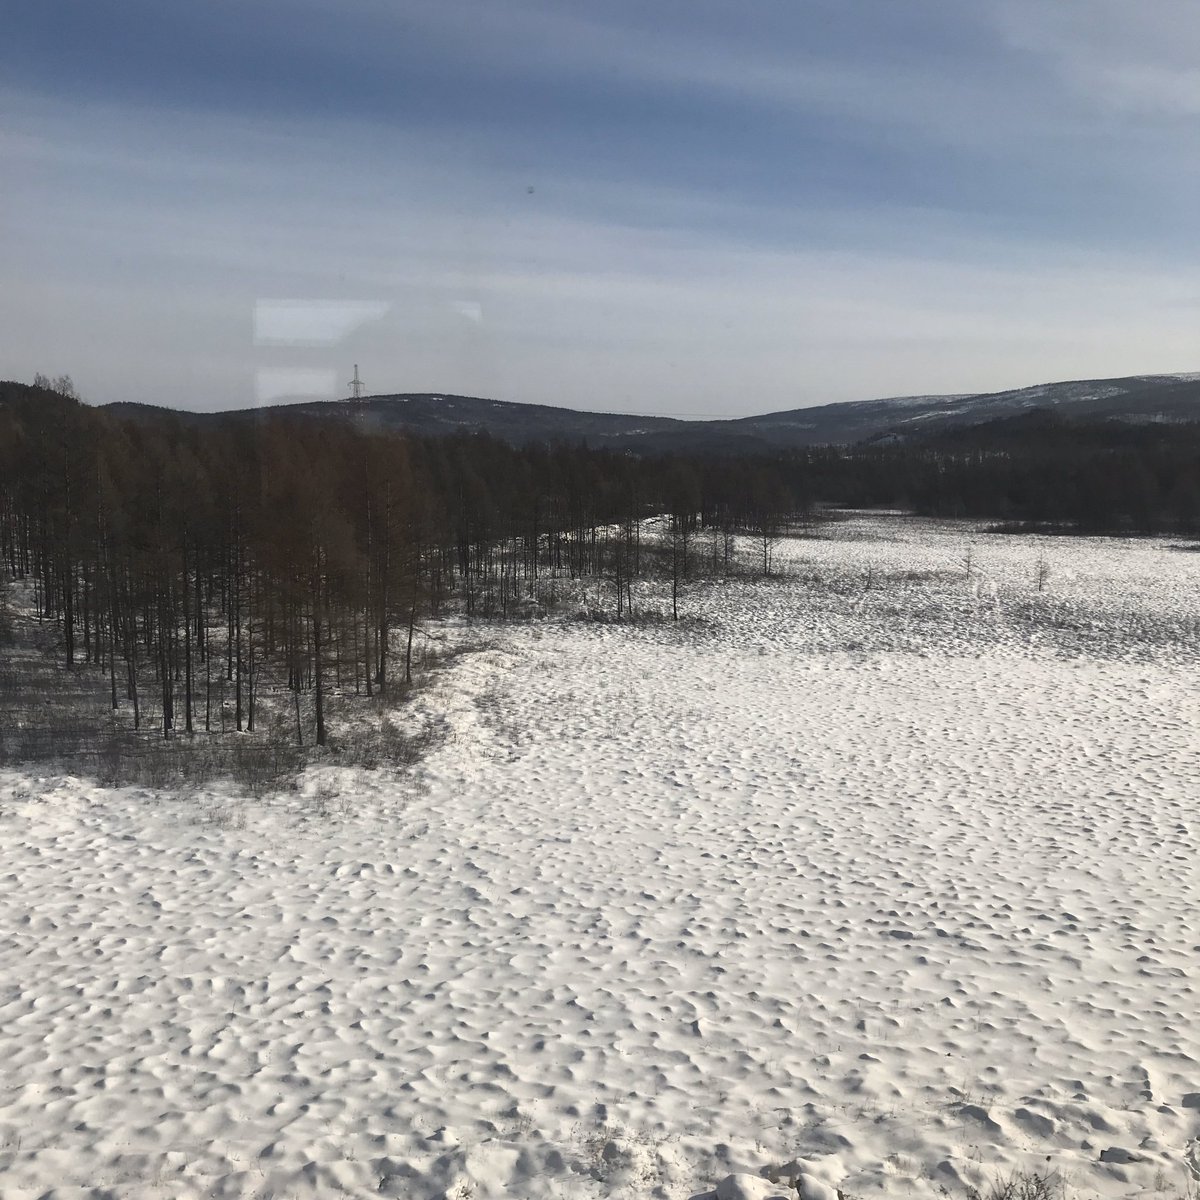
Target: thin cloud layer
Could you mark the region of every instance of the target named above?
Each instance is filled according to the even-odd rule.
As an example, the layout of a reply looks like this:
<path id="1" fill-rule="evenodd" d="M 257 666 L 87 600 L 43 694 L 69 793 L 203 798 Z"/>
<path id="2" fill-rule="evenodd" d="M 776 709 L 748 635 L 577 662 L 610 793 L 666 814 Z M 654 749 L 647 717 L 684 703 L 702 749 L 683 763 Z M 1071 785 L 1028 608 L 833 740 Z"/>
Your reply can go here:
<path id="1" fill-rule="evenodd" d="M 67 29 L 29 7 L 2 49 L 7 252 L 0 263 L 1 374 L 69 371 L 88 397 L 216 408 L 285 398 L 287 380 L 346 380 L 356 361 L 374 390 L 454 391 L 570 406 L 667 413 L 738 414 L 886 394 L 984 390 L 1053 378 L 1196 369 L 1195 213 L 1200 15 L 1168 0 L 1147 12 L 1109 1 L 1044 3 L 778 4 L 387 3 L 265 2 L 179 7 L 134 1 L 78 7 Z"/>

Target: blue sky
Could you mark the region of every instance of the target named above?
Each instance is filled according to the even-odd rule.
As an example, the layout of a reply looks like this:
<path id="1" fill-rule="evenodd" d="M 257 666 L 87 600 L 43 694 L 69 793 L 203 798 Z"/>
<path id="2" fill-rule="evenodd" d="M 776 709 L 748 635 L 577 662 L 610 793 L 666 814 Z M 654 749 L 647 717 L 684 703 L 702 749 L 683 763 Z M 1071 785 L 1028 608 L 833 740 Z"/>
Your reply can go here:
<path id="1" fill-rule="evenodd" d="M 1192 0 L 722 0 L 429 0 L 79 0 L 8 6 L 0 49 L 0 154 L 7 180 L 0 201 L 0 378 L 69 372 L 89 400 L 136 399 L 204 410 L 342 391 L 356 361 L 371 391 L 449 391 L 586 408 L 693 415 L 742 414 L 881 395 L 986 390 L 1063 378 L 1200 369 L 1200 7 Z"/>

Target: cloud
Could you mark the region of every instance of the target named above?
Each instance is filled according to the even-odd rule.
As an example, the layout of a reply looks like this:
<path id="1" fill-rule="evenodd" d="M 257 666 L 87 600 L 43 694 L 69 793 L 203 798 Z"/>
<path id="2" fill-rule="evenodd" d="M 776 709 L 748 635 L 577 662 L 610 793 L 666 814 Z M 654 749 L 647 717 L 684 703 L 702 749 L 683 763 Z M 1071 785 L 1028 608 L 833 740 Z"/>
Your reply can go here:
<path id="1" fill-rule="evenodd" d="M 726 5 L 701 3 L 658 19 L 641 5 L 356 5 L 302 0 L 295 42 L 277 46 L 280 68 L 298 76 L 340 10 L 347 16 L 327 49 L 335 102 L 287 107 L 278 80 L 260 108 L 224 109 L 209 94 L 167 111 L 131 94 L 82 99 L 11 86 L 1 95 L 9 251 L 0 265 L 5 374 L 70 371 L 89 396 L 223 407 L 341 384 L 357 361 L 374 389 L 460 392 L 631 411 L 746 412 L 888 393 L 981 390 L 1061 377 L 1195 369 L 1194 283 L 1178 249 L 1195 236 L 1195 129 L 1180 120 L 1185 9 L 1127 35 L 1121 7 L 1097 0 L 1097 29 L 1082 27 L 1085 6 L 927 0 L 882 9 L 881 27 L 867 29 L 859 7 L 821 1 L 755 24 Z M 427 55 L 396 94 L 371 91 L 400 36 L 408 56 L 392 73 Z M 358 44 L 365 97 L 342 79 L 343 55 Z M 247 60 L 268 32 L 249 19 Z M 245 99 L 251 82 L 237 78 L 226 90 Z M 1132 99 L 1112 99 L 1122 71 Z"/>
<path id="2" fill-rule="evenodd" d="M 1123 0 L 1061 0 L 1053 5 L 1034 0 L 1000 0 L 992 11 L 998 28 L 1010 44 L 1045 62 L 1066 87 L 1108 121 L 1118 111 L 1158 117 L 1194 117 L 1200 110 L 1200 10 L 1192 0 L 1155 0 L 1155 4 L 1130 4 Z"/>

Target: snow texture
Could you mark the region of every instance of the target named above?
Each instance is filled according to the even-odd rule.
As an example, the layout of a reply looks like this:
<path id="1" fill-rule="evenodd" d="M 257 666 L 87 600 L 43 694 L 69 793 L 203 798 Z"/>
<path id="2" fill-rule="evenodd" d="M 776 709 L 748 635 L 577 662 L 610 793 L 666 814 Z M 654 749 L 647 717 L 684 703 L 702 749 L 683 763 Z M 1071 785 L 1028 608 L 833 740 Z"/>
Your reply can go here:
<path id="1" fill-rule="evenodd" d="M 753 1195 L 751 1174 L 809 1196 L 955 1197 L 1013 1170 L 1053 1171 L 1080 1197 L 1182 1196 L 1200 1175 L 1200 1027 L 1196 1024 L 1200 928 L 1196 613 L 1200 558 L 1161 541 L 1030 539 L 877 515 L 780 547 L 784 579 L 698 583 L 686 589 L 680 626 L 547 621 L 486 630 L 492 648 L 462 656 L 415 702 L 443 712 L 453 733 L 413 777 L 324 766 L 309 771 L 300 794 L 257 803 L 219 792 L 187 797 L 108 790 L 54 775 L 0 774 L 0 1191 L 7 1200 L 41 1197 L 605 1197 Z M 1051 573 L 1037 592 L 1038 558 Z"/>

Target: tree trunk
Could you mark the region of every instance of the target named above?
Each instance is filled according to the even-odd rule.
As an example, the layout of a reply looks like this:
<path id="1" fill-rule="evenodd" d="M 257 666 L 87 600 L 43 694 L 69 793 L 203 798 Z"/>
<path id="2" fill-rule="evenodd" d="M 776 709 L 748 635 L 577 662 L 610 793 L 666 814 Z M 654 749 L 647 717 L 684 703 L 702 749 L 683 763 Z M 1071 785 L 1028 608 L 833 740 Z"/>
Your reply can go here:
<path id="1" fill-rule="evenodd" d="M 316 744 L 323 747 L 326 743 L 326 735 L 323 700 L 323 656 L 321 606 L 320 558 L 319 550 L 312 580 L 312 628 L 316 719 Z"/>
<path id="2" fill-rule="evenodd" d="M 412 678 L 412 655 L 417 603 L 415 585 L 413 595 L 410 605 L 405 662 L 405 683 L 410 685 Z"/>
<path id="3" fill-rule="evenodd" d="M 183 541 L 183 580 L 182 587 L 185 667 L 185 730 L 189 736 L 193 734 L 193 690 L 190 594 L 186 532 Z"/>

